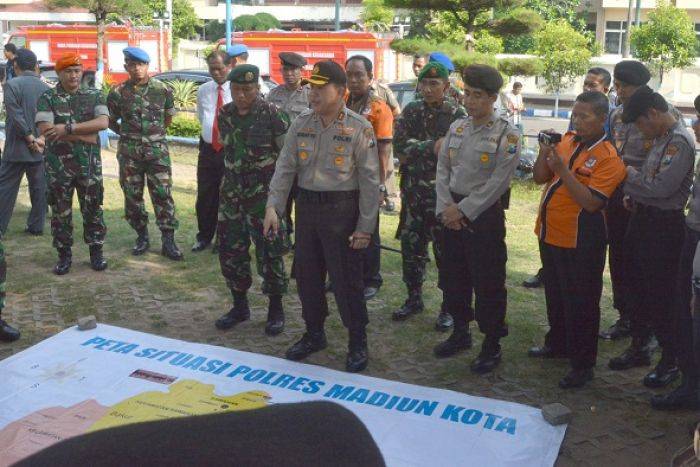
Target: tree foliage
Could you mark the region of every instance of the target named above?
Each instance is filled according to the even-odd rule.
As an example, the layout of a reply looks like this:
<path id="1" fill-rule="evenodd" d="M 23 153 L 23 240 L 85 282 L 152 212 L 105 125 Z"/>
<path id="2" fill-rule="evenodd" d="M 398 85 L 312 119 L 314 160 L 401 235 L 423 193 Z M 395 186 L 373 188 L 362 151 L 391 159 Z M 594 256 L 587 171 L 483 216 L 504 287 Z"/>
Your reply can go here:
<path id="1" fill-rule="evenodd" d="M 516 76 L 536 76 L 542 73 L 544 67 L 542 61 L 538 58 L 504 58 L 499 60 L 498 61 L 497 69 L 503 74 L 509 77 Z"/>
<path id="2" fill-rule="evenodd" d="M 266 31 L 270 29 L 277 29 L 281 28 L 281 23 L 276 17 L 268 13 L 261 12 L 254 15 L 241 15 L 233 19 L 233 24 L 236 31 Z"/>
<path id="3" fill-rule="evenodd" d="M 197 16 L 189 0 L 173 0 L 173 37 L 186 39 L 194 36 L 203 23 Z M 145 25 L 155 25 L 156 23 L 153 18 L 153 13 L 164 14 L 166 9 L 166 4 L 165 0 L 140 0 L 145 7 L 145 13 L 134 15 L 134 19 L 138 20 Z"/>
<path id="4" fill-rule="evenodd" d="M 374 32 L 385 32 L 390 30 L 393 23 L 394 15 L 394 10 L 391 8 L 386 6 L 383 0 L 363 0 L 362 3 L 363 9 L 360 15 L 360 19 L 367 30 Z"/>
<path id="5" fill-rule="evenodd" d="M 584 74 L 589 69 L 591 54 L 586 37 L 574 29 L 567 21 L 562 19 L 549 23 L 535 35 L 535 50 L 542 63 L 542 75 L 545 81 L 547 91 L 558 94 L 563 90 L 568 88 L 574 84 L 576 79 Z"/>
<path id="6" fill-rule="evenodd" d="M 547 22 L 563 19 L 580 32 L 584 31 L 586 26 L 583 14 L 581 10 L 581 0 L 525 0 L 523 6 L 533 11 L 543 20 Z M 519 35 L 510 35 L 504 38 L 504 48 L 507 53 L 532 53 L 535 45 L 534 35 L 531 32 Z M 591 44 L 595 43 L 595 39 L 594 34 L 589 34 L 588 37 Z"/>
<path id="7" fill-rule="evenodd" d="M 477 33 L 484 31 L 496 32 L 500 36 L 515 34 L 531 33 L 539 29 L 542 24 L 541 18 L 524 8 L 520 8 L 523 0 L 385 0 L 386 4 L 393 7 L 417 10 L 429 10 L 436 14 L 443 13 L 436 19 L 450 20 L 462 34 L 462 41 L 470 52 L 474 50 Z M 508 14 L 501 17 L 495 17 L 491 14 L 495 8 Z M 450 30 L 456 28 L 446 27 Z"/>
<path id="8" fill-rule="evenodd" d="M 674 68 L 683 68 L 692 65 L 694 59 L 696 43 L 696 38 L 692 21 L 686 11 L 675 7 L 662 0 L 657 3 L 657 8 L 649 13 L 647 22 L 639 27 L 634 27 L 631 31 L 631 43 L 635 57 L 648 64 L 653 69 L 658 72 L 662 81 L 665 72 Z"/>

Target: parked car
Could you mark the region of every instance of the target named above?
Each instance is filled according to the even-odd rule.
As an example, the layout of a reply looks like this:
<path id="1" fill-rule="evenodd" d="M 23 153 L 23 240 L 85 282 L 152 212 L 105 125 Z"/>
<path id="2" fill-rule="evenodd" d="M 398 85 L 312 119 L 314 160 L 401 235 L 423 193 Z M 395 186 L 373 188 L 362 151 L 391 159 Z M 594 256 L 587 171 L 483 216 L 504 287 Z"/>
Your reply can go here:
<path id="1" fill-rule="evenodd" d="M 173 70 L 156 74 L 154 77 L 162 81 L 172 81 L 177 80 L 188 81 L 192 81 L 198 86 L 212 80 L 208 70 L 200 69 L 184 69 L 182 70 Z M 278 85 L 269 75 L 262 75 L 261 93 L 266 96 L 272 89 Z"/>

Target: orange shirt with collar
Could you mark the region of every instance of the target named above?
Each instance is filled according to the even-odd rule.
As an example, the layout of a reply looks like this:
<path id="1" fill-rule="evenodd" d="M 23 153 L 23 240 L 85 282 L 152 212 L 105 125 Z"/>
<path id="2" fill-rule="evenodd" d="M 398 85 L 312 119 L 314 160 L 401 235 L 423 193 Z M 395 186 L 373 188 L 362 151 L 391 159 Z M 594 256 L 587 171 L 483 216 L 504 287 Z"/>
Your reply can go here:
<path id="1" fill-rule="evenodd" d="M 586 236 L 600 234 L 596 226 L 601 225 L 603 210 L 590 214 L 577 203 L 559 176 L 555 174 L 547 184 L 541 201 L 535 228 L 535 232 L 540 240 L 547 244 L 563 248 L 576 248 Z M 614 146 L 608 139 L 604 138 L 588 147 L 577 140 L 575 132 L 567 132 L 562 138 L 562 142 L 556 146 L 556 152 L 579 182 L 588 187 L 592 194 L 606 203 L 615 190 L 623 181 L 626 175 L 625 168 Z"/>
<path id="2" fill-rule="evenodd" d="M 386 140 L 391 140 L 393 137 L 393 125 L 394 117 L 392 111 L 386 103 L 374 95 L 369 95 L 367 104 L 361 114 L 369 121 L 373 128 L 375 134 L 375 138 L 379 141 Z M 345 97 L 346 105 L 350 96 L 350 92 L 346 92 Z"/>

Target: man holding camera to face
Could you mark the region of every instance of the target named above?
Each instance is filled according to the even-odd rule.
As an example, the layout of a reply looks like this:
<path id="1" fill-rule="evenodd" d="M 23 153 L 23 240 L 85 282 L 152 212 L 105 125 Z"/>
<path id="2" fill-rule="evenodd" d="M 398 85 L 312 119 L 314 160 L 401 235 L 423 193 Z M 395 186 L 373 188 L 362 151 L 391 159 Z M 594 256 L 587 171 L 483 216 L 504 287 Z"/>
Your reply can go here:
<path id="1" fill-rule="evenodd" d="M 547 131 L 540 135 L 540 150 L 533 172 L 535 182 L 547 185 L 541 201 L 535 232 L 538 236 L 545 279 L 545 294 L 549 327 L 544 346 L 530 349 L 530 356 L 545 358 L 569 358 L 573 369 L 558 383 L 562 389 L 581 387 L 593 377 L 593 368 L 596 362 L 597 340 L 600 321 L 600 301 L 606 250 L 606 230 L 603 209 L 609 198 L 625 177 L 625 168 L 614 147 L 606 138 L 604 126 L 608 113 L 608 99 L 603 93 L 588 90 L 577 97 L 572 114 L 574 130 L 563 135 Z"/>

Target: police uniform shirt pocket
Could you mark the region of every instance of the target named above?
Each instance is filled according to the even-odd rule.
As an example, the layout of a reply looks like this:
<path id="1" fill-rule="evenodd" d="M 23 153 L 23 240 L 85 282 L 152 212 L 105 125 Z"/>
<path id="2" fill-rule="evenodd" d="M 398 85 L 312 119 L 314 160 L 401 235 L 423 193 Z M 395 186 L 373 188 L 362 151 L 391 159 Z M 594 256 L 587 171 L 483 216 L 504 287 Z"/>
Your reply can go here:
<path id="1" fill-rule="evenodd" d="M 448 156 L 453 163 L 457 160 L 456 157 L 459 153 L 463 142 L 463 138 L 454 135 L 450 135 L 449 140 L 447 151 Z"/>
<path id="2" fill-rule="evenodd" d="M 310 161 L 312 155 L 314 151 L 314 139 L 307 137 L 297 137 L 297 158 L 299 165 L 307 165 Z"/>
<path id="3" fill-rule="evenodd" d="M 474 146 L 474 151 L 476 156 L 472 163 L 476 165 L 479 169 L 484 170 L 492 169 L 496 164 L 496 154 L 498 146 L 495 141 L 480 141 Z"/>
<path id="4" fill-rule="evenodd" d="M 349 173 L 352 169 L 353 161 L 352 159 L 351 148 L 347 145 L 337 142 L 336 143 L 329 152 L 329 157 L 325 166 L 335 172 L 344 173 Z"/>

